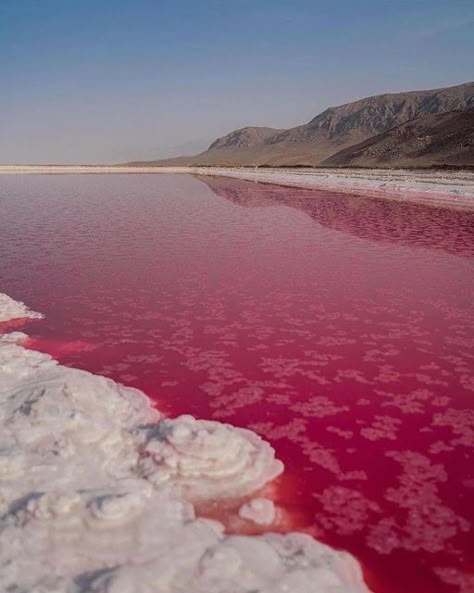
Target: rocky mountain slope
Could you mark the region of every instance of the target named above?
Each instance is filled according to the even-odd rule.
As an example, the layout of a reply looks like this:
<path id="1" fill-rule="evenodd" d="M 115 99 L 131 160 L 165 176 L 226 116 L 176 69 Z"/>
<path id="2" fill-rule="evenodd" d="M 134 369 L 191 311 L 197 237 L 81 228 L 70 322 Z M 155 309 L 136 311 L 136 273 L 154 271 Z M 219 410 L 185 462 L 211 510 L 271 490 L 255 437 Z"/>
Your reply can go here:
<path id="1" fill-rule="evenodd" d="M 286 130 L 277 130 L 270 128 L 248 127 L 236 130 L 212 143 L 206 151 L 192 157 L 149 162 L 150 165 L 200 165 L 243 166 L 268 165 L 279 166 L 304 165 L 313 166 L 321 164 L 334 154 L 385 132 L 414 118 L 425 115 L 467 110 L 474 107 L 474 81 L 461 85 L 440 89 L 388 94 L 371 97 L 336 107 L 329 108 L 304 125 Z"/>
<path id="2" fill-rule="evenodd" d="M 474 165 L 474 108 L 467 111 L 457 111 L 425 115 L 413 119 L 403 124 L 363 142 L 342 150 L 325 160 L 323 164 L 328 166 L 399 167 L 407 166 Z"/>

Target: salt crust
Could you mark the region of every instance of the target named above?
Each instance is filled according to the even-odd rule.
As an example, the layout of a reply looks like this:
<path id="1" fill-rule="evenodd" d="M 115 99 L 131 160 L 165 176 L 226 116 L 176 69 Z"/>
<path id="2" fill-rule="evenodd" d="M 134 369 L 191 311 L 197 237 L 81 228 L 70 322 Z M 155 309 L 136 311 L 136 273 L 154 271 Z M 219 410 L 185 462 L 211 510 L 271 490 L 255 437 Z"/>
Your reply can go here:
<path id="1" fill-rule="evenodd" d="M 197 420 L 189 416 L 163 420 L 143 393 L 84 371 L 63 367 L 46 354 L 28 350 L 8 340 L 0 340 L 0 591 L 47 593 L 308 593 L 367 593 L 358 563 L 346 553 L 335 551 L 304 534 L 250 536 L 225 536 L 221 523 L 195 517 L 193 500 L 247 496 L 282 471 L 282 464 L 274 459 L 273 449 L 253 432 L 214 422 Z M 262 506 L 256 498 L 247 508 L 257 510 Z"/>
<path id="2" fill-rule="evenodd" d="M 23 332 L 16 331 L 5 334 L 0 334 L 0 342 L 5 342 L 19 344 L 24 344 L 28 339 L 28 335 Z"/>
<path id="3" fill-rule="evenodd" d="M 460 209 L 470 211 L 474 210 L 474 174 L 470 171 L 443 171 L 368 169 L 327 169 L 323 168 L 309 169 L 261 169 L 243 168 L 195 167 L 192 172 L 196 174 L 239 178 L 260 183 L 277 184 L 298 188 L 326 190 L 403 201 L 408 201 L 436 207 Z"/>
<path id="4" fill-rule="evenodd" d="M 16 301 L 4 293 L 0 293 L 0 322 L 4 322 L 22 318 L 41 318 L 44 316 L 39 313 L 34 312 L 30 310 L 21 302 Z"/>

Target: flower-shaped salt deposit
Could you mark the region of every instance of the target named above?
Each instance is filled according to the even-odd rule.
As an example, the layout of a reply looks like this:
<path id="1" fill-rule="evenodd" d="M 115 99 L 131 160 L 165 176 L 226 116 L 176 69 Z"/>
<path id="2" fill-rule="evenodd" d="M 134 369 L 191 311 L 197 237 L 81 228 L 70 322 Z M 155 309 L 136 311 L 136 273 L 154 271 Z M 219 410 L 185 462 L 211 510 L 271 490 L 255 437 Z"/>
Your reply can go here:
<path id="1" fill-rule="evenodd" d="M 165 419 L 158 424 L 158 430 L 144 431 L 144 453 L 147 455 L 140 464 L 140 470 L 142 475 L 158 485 L 172 480 L 174 484 L 181 486 L 188 497 L 193 500 L 243 496 L 255 491 L 281 473 L 283 469 L 282 463 L 275 459 L 272 447 L 253 432 L 212 421 L 197 420 L 191 416 L 183 415 L 173 420 Z"/>

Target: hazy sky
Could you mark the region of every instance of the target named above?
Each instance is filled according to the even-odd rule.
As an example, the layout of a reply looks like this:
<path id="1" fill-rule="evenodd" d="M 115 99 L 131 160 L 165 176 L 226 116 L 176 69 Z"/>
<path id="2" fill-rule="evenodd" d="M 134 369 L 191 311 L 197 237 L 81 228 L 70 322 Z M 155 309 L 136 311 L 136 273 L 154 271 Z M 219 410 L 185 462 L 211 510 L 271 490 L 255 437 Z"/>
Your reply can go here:
<path id="1" fill-rule="evenodd" d="M 474 3 L 470 0 L 225 0 L 0 0 L 0 163 L 30 163 L 111 162 L 197 152 L 216 137 L 243 125 L 294 126 L 310 119 L 325 108 L 376 93 L 446 86 L 474 79 Z"/>

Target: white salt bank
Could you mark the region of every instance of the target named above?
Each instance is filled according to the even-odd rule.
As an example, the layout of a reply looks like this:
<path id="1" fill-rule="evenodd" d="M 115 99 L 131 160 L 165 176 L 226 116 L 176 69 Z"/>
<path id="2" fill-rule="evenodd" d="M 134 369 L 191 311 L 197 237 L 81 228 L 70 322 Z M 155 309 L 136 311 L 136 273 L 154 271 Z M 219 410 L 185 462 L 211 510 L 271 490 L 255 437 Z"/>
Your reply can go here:
<path id="1" fill-rule="evenodd" d="M 21 335 L 0 341 L 0 590 L 42 593 L 293 593 L 367 593 L 359 565 L 349 554 L 333 550 L 304 534 L 250 536 L 227 536 L 219 522 L 195 517 L 193 501 L 250 495 L 283 470 L 270 445 L 248 430 L 185 416 L 164 420 L 143 393 L 87 372 L 63 367 L 47 355 L 23 348 L 17 341 Z M 241 509 L 242 516 L 264 524 L 273 522 L 273 502 L 256 498 Z M 24 306 L 0 294 L 0 319 L 35 316 Z"/>
<path id="2" fill-rule="evenodd" d="M 0 293 L 0 323 L 17 319 L 26 318 L 42 318 L 43 316 L 39 313 L 34 312 L 28 309 L 24 303 L 16 301 L 4 293 Z"/>

